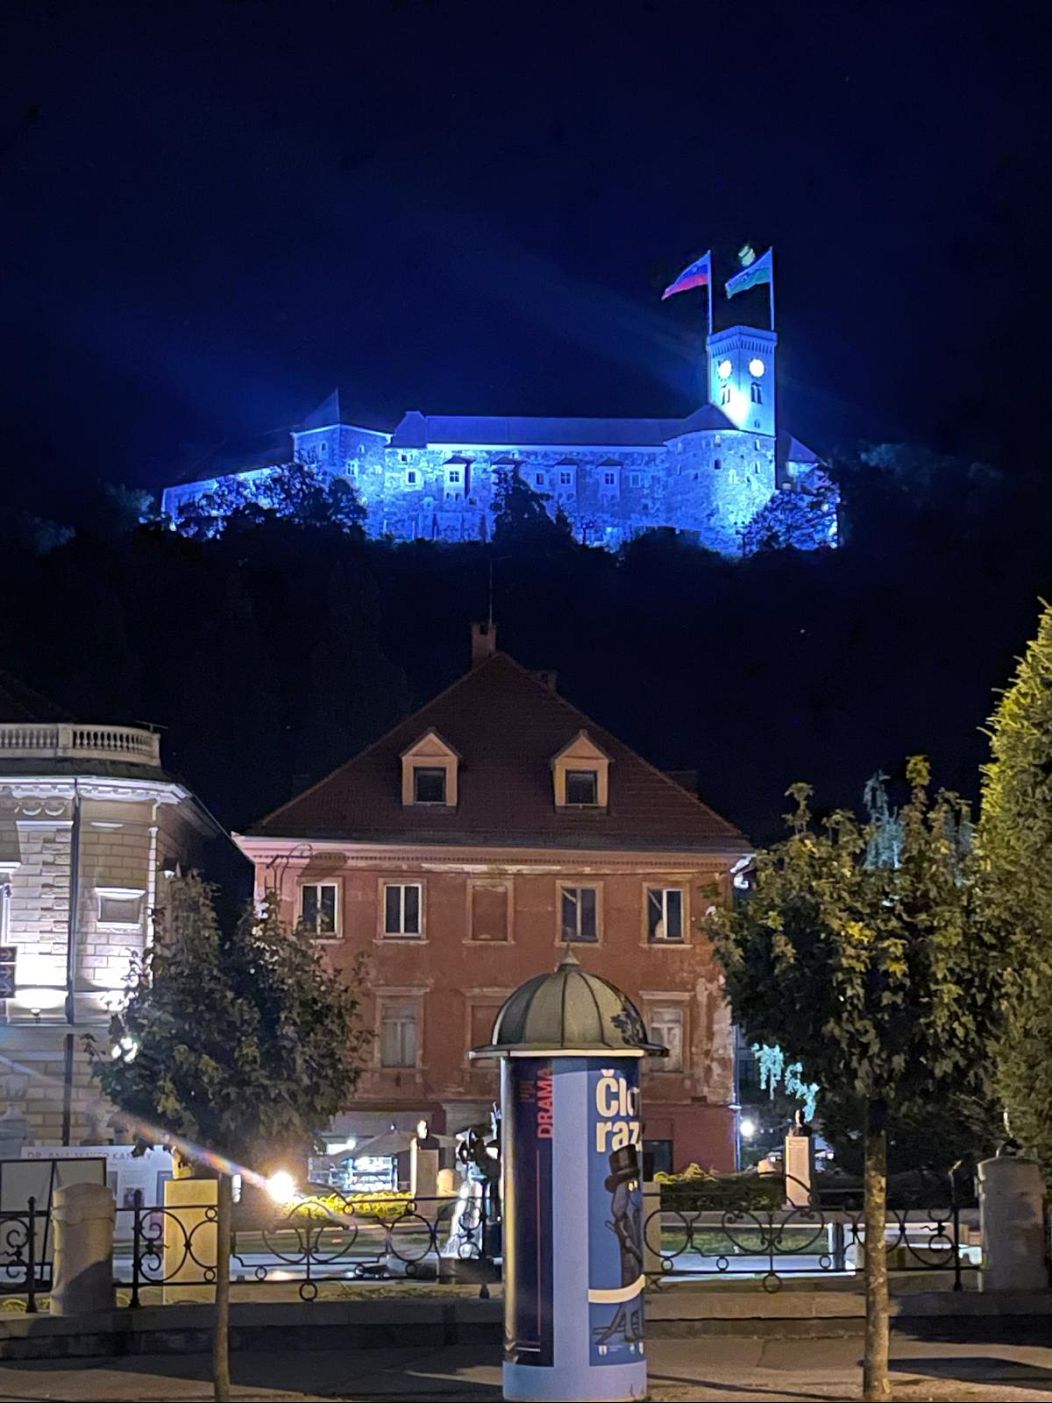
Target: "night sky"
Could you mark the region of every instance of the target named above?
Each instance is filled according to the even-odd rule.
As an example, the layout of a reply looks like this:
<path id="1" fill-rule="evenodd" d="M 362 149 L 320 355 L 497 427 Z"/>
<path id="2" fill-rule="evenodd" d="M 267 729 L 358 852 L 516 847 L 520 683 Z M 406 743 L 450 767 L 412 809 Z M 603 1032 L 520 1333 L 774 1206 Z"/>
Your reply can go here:
<path id="1" fill-rule="evenodd" d="M 783 422 L 822 451 L 860 439 L 913 439 L 973 456 L 1032 463 L 1048 438 L 1043 416 L 1052 363 L 1046 325 L 1050 234 L 1045 66 L 1039 7 L 839 3 L 834 5 L 389 3 L 9 4 L 0 18 L 6 63 L 0 164 L 3 357 L 0 414 L 9 491 L 44 494 L 55 513 L 100 476 L 153 487 L 187 474 L 209 449 L 298 421 L 336 385 L 360 423 L 390 429 L 404 411 L 545 414 L 677 414 L 699 402 L 704 293 L 659 302 L 661 288 L 710 244 L 722 284 L 743 241 L 776 246 Z"/>

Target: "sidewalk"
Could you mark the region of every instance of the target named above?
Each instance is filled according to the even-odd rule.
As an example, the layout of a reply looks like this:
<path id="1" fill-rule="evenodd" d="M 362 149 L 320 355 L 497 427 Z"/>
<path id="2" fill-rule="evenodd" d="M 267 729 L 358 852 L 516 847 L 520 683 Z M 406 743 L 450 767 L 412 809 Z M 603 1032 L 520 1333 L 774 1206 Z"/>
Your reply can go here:
<path id="1" fill-rule="evenodd" d="M 278 1403 L 288 1400 L 464 1399 L 472 1403 L 500 1403 L 500 1368 L 491 1351 L 467 1346 L 429 1349 L 407 1348 L 235 1355 L 233 1361 L 234 1397 Z M 736 1402 L 858 1398 L 860 1341 L 849 1339 L 813 1340 L 770 1340 L 707 1338 L 655 1340 L 650 1347 L 651 1396 L 658 1400 L 732 1400 Z M 897 1399 L 923 1400 L 1002 1400 L 1006 1403 L 1052 1401 L 1052 1346 L 917 1341 L 893 1339 L 893 1388 Z M 80 1403 L 132 1403 L 201 1403 L 211 1397 L 208 1358 L 197 1355 L 129 1358 L 121 1360 L 34 1361 L 0 1365 L 0 1403 L 23 1403 L 59 1399 Z"/>

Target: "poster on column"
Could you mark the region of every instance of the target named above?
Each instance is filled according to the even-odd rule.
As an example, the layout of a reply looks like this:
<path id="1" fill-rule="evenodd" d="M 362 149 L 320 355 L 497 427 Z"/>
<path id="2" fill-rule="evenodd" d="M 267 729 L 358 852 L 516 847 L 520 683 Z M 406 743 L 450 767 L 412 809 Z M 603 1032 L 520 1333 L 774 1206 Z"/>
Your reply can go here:
<path id="1" fill-rule="evenodd" d="M 644 1354 L 643 1307 L 645 1281 L 643 1251 L 639 1061 L 625 1058 L 589 1066 L 589 1143 L 588 1164 L 590 1361 L 594 1365 L 625 1364 L 641 1360 Z"/>
<path id="2" fill-rule="evenodd" d="M 509 1292 L 504 1357 L 508 1363 L 551 1367 L 553 1363 L 553 1240 L 552 1229 L 554 1105 L 553 1070 L 551 1059 L 509 1059 L 505 1065 L 508 1093 L 503 1098 L 504 1110 L 503 1132 L 505 1175 L 504 1229 L 509 1238 L 515 1264 L 514 1273 L 505 1272 L 505 1290 Z"/>

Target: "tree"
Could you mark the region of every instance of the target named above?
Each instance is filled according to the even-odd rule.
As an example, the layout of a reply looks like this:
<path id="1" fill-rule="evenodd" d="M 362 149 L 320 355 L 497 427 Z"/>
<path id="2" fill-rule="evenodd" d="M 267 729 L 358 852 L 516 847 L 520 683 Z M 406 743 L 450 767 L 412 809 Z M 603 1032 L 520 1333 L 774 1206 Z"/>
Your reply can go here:
<path id="1" fill-rule="evenodd" d="M 824 1109 L 861 1117 L 865 1146 L 864 1208 L 866 1311 L 864 1398 L 888 1398 L 888 1316 L 885 1229 L 887 1201 L 887 1128 L 889 1115 L 916 1113 L 939 1097 L 985 1091 L 986 1058 L 998 1017 L 998 942 L 982 920 L 975 858 L 969 848 L 967 807 L 957 795 L 943 791 L 929 799 L 927 761 L 915 756 L 907 764 L 910 799 L 895 816 L 882 803 L 882 781 L 871 791 L 867 821 L 838 810 L 817 826 L 811 818 L 808 785 L 792 786 L 796 809 L 788 818 L 790 836 L 757 858 L 753 894 L 735 911 L 715 914 L 711 927 L 735 1017 L 750 1037 L 802 1060 L 822 1088 Z M 872 860 L 887 848 L 884 824 L 896 822 L 898 855 L 895 864 Z"/>
<path id="2" fill-rule="evenodd" d="M 794 548 L 809 551 L 824 546 L 835 546 L 837 535 L 837 512 L 839 495 L 834 484 L 821 469 L 815 468 L 790 488 L 775 492 L 749 522 L 742 533 L 742 547 L 745 555 L 761 550 Z"/>
<path id="3" fill-rule="evenodd" d="M 162 1140 L 192 1159 L 204 1156 L 218 1167 L 215 1397 L 229 1399 L 229 1266 L 231 1223 L 231 1161 L 250 1170 L 270 1168 L 284 1154 L 301 1154 L 331 1117 L 343 1107 L 358 1078 L 367 1035 L 357 1026 L 357 999 L 352 989 L 324 968 L 306 933 L 283 930 L 271 899 L 261 915 L 249 909 L 229 932 L 216 919 L 214 890 L 194 875 L 170 882 L 155 941 L 132 970 L 125 1002 L 111 1022 L 112 1056 L 88 1043 L 95 1074 L 105 1094 L 130 1123 L 140 1149 Z"/>
<path id="4" fill-rule="evenodd" d="M 1044 605 L 1036 638 L 1031 642 L 991 720 L 991 762 L 984 767 L 978 846 L 991 901 L 999 909 L 1009 950 L 1004 1038 L 998 1051 L 998 1081 L 1012 1135 L 1037 1154 L 1048 1177 L 1052 1174 L 1052 1012 L 1048 993 L 1052 976 L 1052 671 L 1052 608 Z"/>
<path id="5" fill-rule="evenodd" d="M 493 501 L 494 517 L 493 541 L 496 546 L 505 548 L 517 546 L 535 548 L 570 544 L 573 539 L 569 520 L 560 509 L 554 521 L 549 514 L 546 505 L 550 499 L 548 495 L 534 490 L 523 478 L 518 466 L 501 468 L 496 471 Z"/>

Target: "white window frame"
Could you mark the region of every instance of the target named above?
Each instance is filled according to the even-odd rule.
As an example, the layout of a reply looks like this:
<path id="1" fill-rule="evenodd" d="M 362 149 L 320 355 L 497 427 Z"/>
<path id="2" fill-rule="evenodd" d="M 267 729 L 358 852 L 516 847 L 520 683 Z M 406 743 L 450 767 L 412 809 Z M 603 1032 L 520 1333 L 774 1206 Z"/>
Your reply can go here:
<path id="1" fill-rule="evenodd" d="M 579 808 L 600 808 L 599 800 L 600 788 L 600 773 L 598 767 L 589 767 L 582 765 L 575 768 L 567 766 L 565 778 L 566 807 Z M 593 798 L 589 800 L 574 800 L 569 797 L 571 780 L 579 776 L 591 776 L 593 783 Z"/>
<path id="2" fill-rule="evenodd" d="M 687 890 L 681 885 L 659 886 L 648 884 L 644 889 L 644 939 L 648 946 L 666 946 L 681 947 L 687 944 L 688 919 L 687 910 Z M 668 926 L 668 897 L 672 893 L 678 894 L 680 901 L 680 936 L 671 938 L 667 935 L 651 936 L 650 919 L 651 896 L 655 893 L 660 893 L 662 898 L 662 908 L 661 925 L 665 930 Z"/>
<path id="3" fill-rule="evenodd" d="M 412 768 L 413 798 L 413 807 L 435 807 L 444 808 L 449 807 L 448 797 L 450 780 L 448 765 L 440 760 L 435 763 L 413 763 Z M 441 799 L 422 799 L 417 796 L 417 775 L 423 772 L 441 775 L 443 780 L 443 795 Z"/>
<path id="4" fill-rule="evenodd" d="M 556 927 L 556 943 L 561 945 L 567 943 L 565 936 L 563 916 L 564 902 L 567 894 L 574 893 L 576 908 L 576 936 L 568 943 L 595 946 L 602 943 L 602 887 L 596 882 L 559 882 L 558 887 L 557 918 Z M 595 934 L 592 939 L 580 935 L 582 910 L 579 893 L 584 890 L 591 890 L 595 896 Z"/>
<path id="5" fill-rule="evenodd" d="M 656 999 L 646 1003 L 647 1026 L 652 1041 L 669 1047 L 672 1053 L 671 1043 L 665 1036 L 662 1030 L 667 1027 L 678 1027 L 678 1057 L 652 1057 L 647 1064 L 650 1071 L 682 1074 L 687 1067 L 686 1044 L 686 1031 L 687 1027 L 686 1010 L 682 1002 L 660 1001 Z M 670 1020 L 668 1015 L 675 1015 Z"/>
<path id="6" fill-rule="evenodd" d="M 418 1069 L 421 1065 L 422 1029 L 422 1015 L 421 1002 L 418 997 L 384 993 L 378 999 L 377 1022 L 377 1063 L 381 1070 L 395 1073 Z M 384 1016 L 389 1009 L 412 1010 L 413 1018 L 409 1020 L 404 1018 L 397 1020 L 403 1027 L 411 1021 L 414 1032 L 413 1061 L 390 1063 L 384 1061 L 384 1026 L 389 1020 Z"/>
<path id="7" fill-rule="evenodd" d="M 301 883 L 299 889 L 299 924 L 309 932 L 312 939 L 320 941 L 336 940 L 341 938 L 342 905 L 339 881 L 314 881 Z M 323 933 L 306 926 L 304 920 L 304 893 L 309 887 L 319 891 L 325 888 L 330 888 L 334 891 L 333 914 L 334 927 L 332 933 Z M 317 904 L 317 909 L 320 913 L 321 906 L 320 900 Z"/>
<path id="8" fill-rule="evenodd" d="M 420 882 L 385 881 L 381 885 L 380 938 L 386 941 L 411 942 L 424 940 L 424 885 Z M 405 891 L 412 886 L 418 891 L 417 931 L 406 933 L 404 929 L 405 923 Z M 396 888 L 400 890 L 399 909 L 400 931 L 392 932 L 387 929 L 388 889 Z"/>

